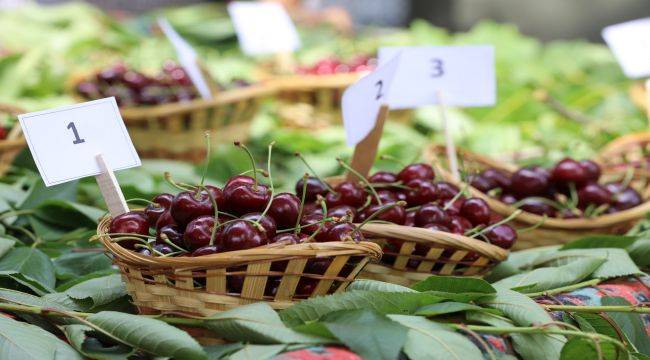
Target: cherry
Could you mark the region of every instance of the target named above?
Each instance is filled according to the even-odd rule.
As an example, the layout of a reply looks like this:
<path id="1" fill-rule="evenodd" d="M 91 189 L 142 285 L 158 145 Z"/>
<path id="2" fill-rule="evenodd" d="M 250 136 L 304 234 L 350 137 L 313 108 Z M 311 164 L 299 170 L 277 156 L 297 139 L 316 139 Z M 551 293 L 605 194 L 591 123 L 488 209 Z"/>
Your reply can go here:
<path id="1" fill-rule="evenodd" d="M 605 186 L 595 183 L 589 183 L 578 190 L 578 205 L 583 208 L 585 208 L 591 204 L 598 206 L 613 203 L 613 198 L 612 194 Z"/>
<path id="2" fill-rule="evenodd" d="M 323 215 L 318 213 L 309 213 L 311 214 L 306 214 L 301 218 L 300 223 L 302 232 L 306 233 L 306 234 L 310 235 L 317 231 L 320 227 L 320 223 L 323 219 Z"/>
<path id="3" fill-rule="evenodd" d="M 358 229 L 358 228 L 351 223 L 347 222 L 342 223 L 338 223 L 329 228 L 325 237 L 326 241 L 350 241 L 359 242 L 364 240 L 362 233 Z"/>
<path id="4" fill-rule="evenodd" d="M 525 198 L 522 202 L 520 209 L 524 210 L 524 211 L 542 216 L 545 215 L 553 218 L 556 214 L 556 209 L 549 204 L 541 200 L 533 198 Z"/>
<path id="5" fill-rule="evenodd" d="M 518 200 L 514 195 L 506 193 L 505 193 L 500 196 L 500 201 L 506 204 L 511 205 L 517 202 Z"/>
<path id="6" fill-rule="evenodd" d="M 580 163 L 570 158 L 565 158 L 556 164 L 552 171 L 552 177 L 553 181 L 558 182 L 573 183 L 577 185 L 582 183 L 588 180 L 588 176 L 583 167 Z"/>
<path id="7" fill-rule="evenodd" d="M 616 193 L 615 192 L 613 206 L 616 210 L 621 211 L 629 209 L 640 205 L 643 201 L 639 193 L 631 187 L 628 187 Z"/>
<path id="8" fill-rule="evenodd" d="M 308 177 L 307 182 L 305 194 L 305 202 L 311 202 L 316 200 L 318 195 L 323 196 L 328 192 L 327 186 L 316 177 Z M 300 179 L 295 186 L 295 191 L 298 198 L 302 197 L 303 188 L 304 184 L 304 180 Z"/>
<path id="9" fill-rule="evenodd" d="M 275 196 L 274 196 L 267 214 L 274 219 L 279 229 L 285 229 L 294 227 L 296 224 L 300 207 L 300 199 L 295 195 L 288 193 L 281 193 Z"/>
<path id="10" fill-rule="evenodd" d="M 297 286 L 296 288 L 296 292 L 295 294 L 299 296 L 310 296 L 313 292 L 318 284 L 319 280 L 310 278 L 302 277 L 299 281 Z"/>
<path id="11" fill-rule="evenodd" d="M 372 219 L 377 220 L 385 221 L 400 225 L 403 225 L 406 219 L 406 211 L 403 206 L 397 205 L 391 207 L 387 209 L 383 209 L 386 205 L 373 204 L 366 208 L 363 212 L 359 214 L 360 219 L 358 220 L 362 221 L 366 219 L 375 213 L 381 210 L 382 212 Z"/>
<path id="12" fill-rule="evenodd" d="M 184 247 L 184 241 L 183 239 L 184 235 L 177 225 L 173 224 L 163 226 L 157 230 L 156 234 L 158 243 L 165 244 L 165 242 L 162 237 L 163 234 L 174 244 L 180 247 Z"/>
<path id="13" fill-rule="evenodd" d="M 243 220 L 236 220 L 224 226 L 224 229 L 221 235 L 221 242 L 223 250 L 226 251 L 242 250 L 256 247 L 264 245 L 268 243 L 268 238 L 252 224 Z"/>
<path id="14" fill-rule="evenodd" d="M 202 247 L 201 247 L 192 252 L 193 257 L 209 255 L 219 253 L 220 251 L 217 245 L 207 245 Z"/>
<path id="15" fill-rule="evenodd" d="M 331 209 L 327 209 L 328 215 L 330 217 L 343 218 L 345 217 L 349 219 L 354 219 L 357 213 L 357 211 L 355 208 L 348 205 L 341 205 Z"/>
<path id="16" fill-rule="evenodd" d="M 112 84 L 122 80 L 123 76 L 126 71 L 126 67 L 122 64 L 117 64 L 104 70 L 97 74 L 97 80 L 101 82 L 106 82 L 104 83 Z"/>
<path id="17" fill-rule="evenodd" d="M 208 185 L 206 185 L 205 188 L 214 200 L 217 205 L 218 210 L 223 211 L 227 206 L 225 199 L 223 196 L 223 191 L 219 188 L 214 186 Z M 210 202 L 212 201 L 211 199 Z"/>
<path id="18" fill-rule="evenodd" d="M 156 224 L 161 215 L 170 208 L 174 196 L 170 194 L 166 193 L 162 193 L 153 198 L 152 204 L 147 205 L 144 211 L 147 217 L 150 224 Z"/>
<path id="19" fill-rule="evenodd" d="M 599 165 L 593 161 L 589 160 L 583 160 L 578 163 L 583 168 L 585 175 L 585 181 L 597 182 L 600 177 L 601 173 L 601 169 Z"/>
<path id="20" fill-rule="evenodd" d="M 270 190 L 266 185 L 258 184 L 238 184 L 224 187 L 223 195 L 227 205 L 227 209 L 231 212 L 239 215 L 254 212 L 262 212 L 270 200 Z"/>
<path id="21" fill-rule="evenodd" d="M 398 181 L 397 175 L 391 172 L 385 171 L 380 171 L 376 172 L 367 179 L 371 183 L 393 183 Z"/>
<path id="22" fill-rule="evenodd" d="M 259 222 L 259 224 L 263 230 L 263 235 L 268 239 L 275 237 L 277 229 L 276 221 L 271 217 L 267 215 L 263 215 L 260 213 L 250 213 L 241 217 L 242 220 L 246 220 L 254 222 Z"/>
<path id="23" fill-rule="evenodd" d="M 409 206 L 417 206 L 422 205 L 435 200 L 440 197 L 440 193 L 437 185 L 428 180 L 422 179 L 415 179 L 404 184 L 411 189 L 405 192 L 406 196 L 406 200 Z"/>
<path id="24" fill-rule="evenodd" d="M 270 240 L 269 239 L 269 243 L 281 243 L 292 244 L 296 244 L 300 243 L 302 239 L 297 235 L 293 233 L 282 233 L 277 235 Z"/>
<path id="25" fill-rule="evenodd" d="M 214 210 L 210 198 L 205 191 L 184 191 L 177 194 L 171 203 L 170 212 L 173 218 L 178 225 L 183 226 L 187 225 L 191 220 L 204 215 L 214 215 Z"/>
<path id="26" fill-rule="evenodd" d="M 451 233 L 457 234 L 464 235 L 466 231 L 470 230 L 473 227 L 471 222 L 465 218 L 461 216 L 457 215 L 452 215 L 449 224 L 449 228 Z"/>
<path id="27" fill-rule="evenodd" d="M 418 163 L 405 166 L 397 175 L 397 179 L 401 181 L 405 184 L 415 179 L 432 180 L 435 178 L 435 173 L 433 169 L 430 165 L 422 163 Z"/>
<path id="28" fill-rule="evenodd" d="M 414 221 L 416 226 L 424 226 L 428 224 L 441 224 L 439 225 L 449 224 L 450 220 L 451 220 L 447 213 L 439 206 L 434 204 L 425 204 L 418 209 L 415 213 L 415 217 Z"/>
<path id="29" fill-rule="evenodd" d="M 546 189 L 549 183 L 548 178 L 543 172 L 536 168 L 529 167 L 520 169 L 513 174 L 511 180 L 511 189 L 515 194 L 523 197 L 539 195 Z"/>
<path id="30" fill-rule="evenodd" d="M 427 224 L 421 227 L 423 228 L 436 231 L 447 232 L 451 232 L 449 228 L 443 225 L 437 224 L 432 224 Z"/>
<path id="31" fill-rule="evenodd" d="M 144 213 L 137 211 L 131 211 L 120 215 L 119 215 L 112 219 L 109 229 L 109 233 L 114 234 L 120 233 L 121 234 L 130 234 L 149 235 L 149 223 Z M 137 240 L 126 240 L 118 242 L 121 246 L 132 250 L 138 242 Z"/>
<path id="32" fill-rule="evenodd" d="M 460 214 L 471 222 L 473 226 L 483 225 L 487 224 L 490 219 L 490 215 L 491 211 L 487 203 L 483 199 L 477 198 L 471 197 L 473 198 L 468 198 L 464 201 L 460 210 Z"/>
<path id="33" fill-rule="evenodd" d="M 571 209 L 562 209 L 559 213 L 559 217 L 560 217 L 564 219 L 573 219 L 581 217 L 579 215 Z"/>
<path id="34" fill-rule="evenodd" d="M 152 256 L 152 253 L 150 249 L 145 247 L 144 248 L 140 248 L 137 252 L 142 255 L 148 256 Z"/>
<path id="35" fill-rule="evenodd" d="M 377 197 L 379 197 L 379 198 L 383 204 L 396 202 L 397 198 L 394 193 L 390 190 L 384 189 L 379 189 L 381 190 L 376 190 Z M 376 204 L 377 200 L 373 193 L 372 195 L 371 193 L 371 203 Z"/>
<path id="36" fill-rule="evenodd" d="M 445 201 L 441 203 L 445 203 L 444 204 L 443 208 L 446 208 L 445 212 L 450 215 L 460 215 L 461 210 L 462 206 L 463 205 L 465 200 L 464 197 L 460 196 L 450 203 L 451 200 Z"/>
<path id="37" fill-rule="evenodd" d="M 323 275 L 329 267 L 332 262 L 332 258 L 324 257 L 322 258 L 315 258 L 308 260 L 306 264 L 304 269 L 304 273 L 310 274 Z"/>
<path id="38" fill-rule="evenodd" d="M 470 177 L 470 185 L 480 191 L 486 193 L 493 189 L 497 187 L 496 183 L 490 179 L 489 179 L 482 175 L 474 175 Z"/>
<path id="39" fill-rule="evenodd" d="M 415 210 L 411 210 L 406 212 L 406 216 L 404 224 L 406 226 L 415 226 L 415 217 L 417 213 L 417 211 Z"/>
<path id="40" fill-rule="evenodd" d="M 267 279 L 267 284 L 266 282 L 264 294 L 266 296 L 275 297 L 276 294 L 281 282 L 281 277 L 279 276 L 269 276 Z"/>
<path id="41" fill-rule="evenodd" d="M 192 251 L 205 246 L 209 245 L 213 229 L 215 225 L 214 217 L 212 216 L 204 215 L 192 220 L 187 226 L 184 233 L 183 238 L 186 248 Z"/>
<path id="42" fill-rule="evenodd" d="M 365 190 L 354 182 L 346 181 L 339 184 L 334 188 L 334 192 L 328 192 L 325 199 L 328 207 L 333 207 L 341 205 L 347 205 L 355 207 L 360 207 L 364 204 L 365 198 Z"/>
<path id="43" fill-rule="evenodd" d="M 494 186 L 503 189 L 501 190 L 506 190 L 510 188 L 511 184 L 511 179 L 509 175 L 505 172 L 498 169 L 489 168 L 482 172 L 482 177 L 490 181 L 496 185 Z"/>
<path id="44" fill-rule="evenodd" d="M 498 246 L 504 249 L 508 249 L 512 247 L 517 238 L 517 234 L 515 230 L 511 227 L 505 224 L 501 224 L 493 227 L 489 229 L 485 234 L 489 240 L 491 244 Z"/>
<path id="45" fill-rule="evenodd" d="M 136 91 L 140 90 L 151 83 L 151 81 L 148 77 L 141 73 L 132 70 L 128 70 L 130 71 L 125 72 L 123 76 L 122 82 L 128 87 Z"/>
<path id="46" fill-rule="evenodd" d="M 450 200 L 458 194 L 459 190 L 456 186 L 448 182 L 441 181 L 435 183 L 436 190 L 437 194 L 437 198 L 440 200 Z"/>
<path id="47" fill-rule="evenodd" d="M 170 225 L 176 225 L 176 224 L 173 217 L 172 216 L 170 211 L 165 211 L 159 218 L 155 225 L 157 225 L 155 227 L 157 232 L 162 228 L 165 226 Z"/>
<path id="48" fill-rule="evenodd" d="M 245 184 L 251 185 L 255 184 L 255 179 L 252 177 L 245 175 L 237 175 L 230 178 L 229 179 L 224 186 L 224 189 L 228 187 L 242 185 L 247 185 Z"/>
<path id="49" fill-rule="evenodd" d="M 163 255 L 166 255 L 174 252 L 174 251 L 170 246 L 166 244 L 157 243 L 152 246 L 154 250 Z"/>

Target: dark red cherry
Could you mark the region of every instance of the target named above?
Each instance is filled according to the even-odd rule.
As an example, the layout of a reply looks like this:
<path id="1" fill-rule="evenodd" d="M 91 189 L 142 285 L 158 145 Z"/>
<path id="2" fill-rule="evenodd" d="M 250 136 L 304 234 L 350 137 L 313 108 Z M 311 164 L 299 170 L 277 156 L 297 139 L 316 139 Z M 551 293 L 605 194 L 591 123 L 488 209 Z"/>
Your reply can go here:
<path id="1" fill-rule="evenodd" d="M 587 181 L 587 174 L 584 169 L 582 165 L 578 162 L 570 158 L 565 158 L 556 164 L 552 171 L 551 175 L 554 182 L 558 182 L 573 183 L 577 185 L 583 183 Z"/>
<path id="2" fill-rule="evenodd" d="M 459 190 L 456 186 L 448 182 L 442 181 L 435 183 L 436 190 L 437 194 L 437 199 L 442 200 L 450 200 L 458 194 Z"/>
<path id="3" fill-rule="evenodd" d="M 174 252 L 174 250 L 169 245 L 160 243 L 157 243 L 152 246 L 152 247 L 157 253 L 157 255 L 166 255 Z"/>
<path id="4" fill-rule="evenodd" d="M 356 209 L 355 208 L 348 205 L 341 205 L 331 209 L 327 209 L 328 215 L 330 217 L 342 218 L 346 217 L 349 219 L 354 219 L 357 213 Z"/>
<path id="5" fill-rule="evenodd" d="M 318 284 L 319 280 L 311 278 L 302 277 L 299 281 L 297 286 L 296 289 L 296 295 L 304 297 L 309 296 L 312 294 Z"/>
<path id="6" fill-rule="evenodd" d="M 621 211 L 625 210 L 641 205 L 643 200 L 638 192 L 631 187 L 627 187 L 614 195 L 614 201 L 613 206 L 617 211 Z"/>
<path id="7" fill-rule="evenodd" d="M 427 224 L 421 227 L 427 229 L 431 230 L 445 232 L 450 232 L 450 229 L 447 227 L 443 225 L 439 224 Z"/>
<path id="8" fill-rule="evenodd" d="M 473 227 L 471 222 L 465 218 L 461 216 L 457 215 L 452 215 L 449 224 L 449 228 L 451 233 L 463 235 L 469 230 Z"/>
<path id="9" fill-rule="evenodd" d="M 423 205 L 415 212 L 415 216 L 414 220 L 416 226 L 422 227 L 428 224 L 437 224 L 444 225 L 449 223 L 451 219 L 448 215 L 440 206 L 431 203 Z"/>
<path id="10" fill-rule="evenodd" d="M 301 242 L 301 238 L 297 235 L 293 233 L 281 233 L 272 238 L 269 242 L 270 243 L 278 243 L 293 244 L 297 244 Z"/>
<path id="11" fill-rule="evenodd" d="M 487 224 L 490 219 L 490 213 L 491 213 L 489 205 L 482 199 L 472 197 L 465 200 L 460 210 L 460 214 L 471 222 L 473 226 L 483 225 Z"/>
<path id="12" fill-rule="evenodd" d="M 275 237 L 277 229 L 276 223 L 274 219 L 267 215 L 262 216 L 262 213 L 250 213 L 241 217 L 242 220 L 247 220 L 253 222 L 259 222 L 259 224 L 262 228 L 264 230 L 263 233 L 268 239 Z"/>
<path id="13" fill-rule="evenodd" d="M 518 200 L 514 195 L 506 193 L 505 193 L 500 196 L 500 201 L 506 204 L 511 205 L 517 202 Z"/>
<path id="14" fill-rule="evenodd" d="M 461 209 L 464 203 L 465 199 L 463 196 L 461 196 L 457 198 L 451 203 L 449 202 L 452 200 L 443 201 L 443 207 L 448 215 L 460 215 Z"/>
<path id="15" fill-rule="evenodd" d="M 153 202 L 160 205 L 165 208 L 169 209 L 171 206 L 172 202 L 174 198 L 174 195 L 167 193 L 161 193 L 153 198 L 152 201 Z"/>
<path id="16" fill-rule="evenodd" d="M 325 196 L 328 191 L 327 186 L 316 177 L 308 177 L 307 180 L 306 190 L 305 197 L 305 202 L 311 202 L 316 200 L 318 195 Z M 295 186 L 295 192 L 298 198 L 302 198 L 302 192 L 304 184 L 304 180 L 300 179 Z"/>
<path id="17" fill-rule="evenodd" d="M 585 175 L 585 181 L 596 182 L 599 180 L 601 173 L 601 169 L 599 165 L 593 161 L 589 160 L 583 160 L 578 164 L 583 168 Z"/>
<path id="18" fill-rule="evenodd" d="M 221 244 L 224 251 L 229 251 L 242 250 L 261 246 L 268 244 L 268 238 L 252 224 L 246 221 L 240 220 L 236 220 L 231 223 L 225 225 L 221 237 Z"/>
<path id="19" fill-rule="evenodd" d="M 130 71 L 125 72 L 123 76 L 123 83 L 128 87 L 136 91 L 139 91 L 150 83 L 150 79 L 143 74 L 132 70 L 128 70 Z"/>
<path id="20" fill-rule="evenodd" d="M 208 192 L 215 201 L 217 205 L 218 210 L 221 211 L 225 211 L 227 206 L 225 199 L 223 196 L 223 190 L 215 186 L 207 185 L 205 187 Z"/>
<path id="21" fill-rule="evenodd" d="M 580 217 L 580 214 L 575 211 L 571 209 L 562 209 L 558 214 L 559 217 L 565 219 L 575 219 Z"/>
<path id="22" fill-rule="evenodd" d="M 511 180 L 510 175 L 503 171 L 498 169 L 490 168 L 482 172 L 481 176 L 495 184 L 495 186 L 503 190 L 508 190 L 511 185 Z"/>
<path id="23" fill-rule="evenodd" d="M 521 168 L 513 174 L 511 180 L 511 188 L 512 192 L 521 197 L 541 195 L 544 192 L 549 184 L 548 177 L 545 176 L 544 173 L 535 168 Z"/>
<path id="24" fill-rule="evenodd" d="M 381 210 L 382 212 L 372 219 L 376 220 L 385 221 L 400 225 L 403 225 L 406 219 L 406 211 L 403 206 L 397 205 L 391 207 L 385 210 L 381 209 L 387 205 L 373 204 L 366 208 L 363 212 L 359 214 L 359 220 L 362 221 Z"/>
<path id="25" fill-rule="evenodd" d="M 288 193 L 281 193 L 275 196 L 274 196 L 267 214 L 274 219 L 279 229 L 286 229 L 295 227 L 300 209 L 300 199 L 295 195 Z"/>
<path id="26" fill-rule="evenodd" d="M 368 180 L 371 183 L 392 183 L 397 182 L 398 179 L 396 174 L 386 171 L 378 171 L 369 177 Z"/>
<path id="27" fill-rule="evenodd" d="M 497 187 L 497 184 L 493 181 L 481 175 L 474 175 L 470 177 L 470 185 L 480 191 L 484 193 L 486 193 L 493 189 Z"/>
<path id="28" fill-rule="evenodd" d="M 138 253 L 145 256 L 152 256 L 151 250 L 149 248 L 143 247 L 138 249 L 137 252 Z"/>
<path id="29" fill-rule="evenodd" d="M 301 231 L 309 235 L 313 234 L 320 227 L 320 223 L 323 219 L 323 215 L 319 213 L 311 213 L 303 216 L 300 222 L 301 227 Z"/>
<path id="30" fill-rule="evenodd" d="M 591 204 L 598 206 L 613 203 L 613 197 L 611 192 L 605 187 L 597 183 L 589 183 L 578 190 L 578 204 L 581 208 L 585 208 Z"/>
<path id="31" fill-rule="evenodd" d="M 183 238 L 185 247 L 191 251 L 193 251 L 199 248 L 209 245 L 214 225 L 215 227 L 214 216 L 204 215 L 192 220 L 186 227 Z"/>
<path id="32" fill-rule="evenodd" d="M 412 207 L 422 205 L 433 201 L 439 198 L 440 193 L 437 185 L 433 183 L 429 180 L 421 179 L 414 179 L 405 184 L 410 190 L 405 191 L 407 204 Z"/>
<path id="33" fill-rule="evenodd" d="M 335 207 L 341 205 L 348 205 L 354 207 L 361 207 L 365 201 L 365 190 L 354 182 L 346 181 L 337 185 L 334 189 L 334 193 L 328 192 L 325 199 L 328 207 Z"/>
<path id="34" fill-rule="evenodd" d="M 255 184 L 255 179 L 252 177 L 245 175 L 237 175 L 230 178 L 229 179 L 224 186 L 224 189 L 228 187 L 242 185 L 247 185 L 245 184 L 251 185 Z"/>
<path id="35" fill-rule="evenodd" d="M 308 274 L 312 274 L 323 275 L 329 267 L 332 262 L 332 258 L 324 257 L 322 258 L 314 258 L 308 260 L 305 266 L 304 272 Z"/>
<path id="36" fill-rule="evenodd" d="M 214 215 L 214 210 L 210 198 L 206 192 L 202 191 L 184 191 L 177 194 L 171 203 L 170 212 L 176 223 L 180 226 L 186 226 L 191 220 L 204 215 Z"/>
<path id="37" fill-rule="evenodd" d="M 435 173 L 433 169 L 430 165 L 422 163 L 417 163 L 408 165 L 401 170 L 397 175 L 397 179 L 401 181 L 406 184 L 412 180 L 416 179 L 429 180 L 433 180 L 435 177 Z"/>
<path id="38" fill-rule="evenodd" d="M 97 79 L 101 82 L 105 82 L 109 84 L 112 84 L 122 80 L 123 76 L 127 70 L 125 64 L 117 64 L 104 70 L 97 74 Z"/>
<path id="39" fill-rule="evenodd" d="M 166 212 L 168 209 L 160 205 L 156 204 L 149 204 L 145 207 L 144 212 L 150 224 L 156 224 L 156 223 L 162 214 Z"/>
<path id="40" fill-rule="evenodd" d="M 155 225 L 156 230 L 157 232 L 163 227 L 169 225 L 174 225 L 176 224 L 174 219 L 172 216 L 170 211 L 167 211 L 161 215 Z"/>
<path id="41" fill-rule="evenodd" d="M 220 252 L 218 246 L 214 245 L 207 245 L 202 247 L 201 247 L 192 252 L 193 257 L 209 255 L 218 253 Z"/>
<path id="42" fill-rule="evenodd" d="M 265 208 L 270 200 L 270 190 L 266 185 L 260 184 L 240 184 L 238 185 L 226 186 L 223 191 L 223 195 L 227 205 L 229 212 L 240 215 L 253 212 L 262 212 Z"/>
<path id="43" fill-rule="evenodd" d="M 523 198 L 521 204 L 519 208 L 524 211 L 542 216 L 545 215 L 549 217 L 554 217 L 556 214 L 556 209 L 549 204 L 539 199 L 533 198 Z"/>
<path id="44" fill-rule="evenodd" d="M 415 210 L 411 210 L 406 212 L 406 216 L 404 224 L 406 226 L 415 226 L 415 218 L 417 211 Z"/>
<path id="45" fill-rule="evenodd" d="M 184 247 L 185 246 L 183 238 L 183 233 L 178 226 L 174 224 L 169 224 L 171 225 L 166 225 L 158 229 L 156 233 L 157 237 L 157 243 L 166 244 L 162 236 L 163 234 L 174 244 L 180 247 Z"/>
<path id="46" fill-rule="evenodd" d="M 397 201 L 397 197 L 395 195 L 391 190 L 383 189 L 378 189 L 380 190 L 376 190 L 377 195 L 383 204 L 392 203 Z M 375 195 L 370 193 L 371 201 L 374 204 L 378 203 L 376 198 Z"/>
<path id="47" fill-rule="evenodd" d="M 326 241 L 350 241 L 359 242 L 364 240 L 362 233 L 358 229 L 358 228 L 351 223 L 347 222 L 342 223 L 338 223 L 332 226 L 327 232 L 326 237 Z"/>
<path id="48" fill-rule="evenodd" d="M 496 226 L 489 229 L 485 234 L 491 244 L 498 246 L 504 249 L 510 249 L 514 244 L 517 239 L 517 233 L 513 228 L 506 224 L 502 224 Z"/>
<path id="49" fill-rule="evenodd" d="M 130 234 L 149 235 L 149 223 L 144 213 L 137 211 L 131 211 L 126 213 L 119 215 L 112 219 L 109 229 L 109 233 L 114 234 Z M 118 243 L 125 248 L 132 249 L 139 242 L 135 240 L 125 240 Z"/>

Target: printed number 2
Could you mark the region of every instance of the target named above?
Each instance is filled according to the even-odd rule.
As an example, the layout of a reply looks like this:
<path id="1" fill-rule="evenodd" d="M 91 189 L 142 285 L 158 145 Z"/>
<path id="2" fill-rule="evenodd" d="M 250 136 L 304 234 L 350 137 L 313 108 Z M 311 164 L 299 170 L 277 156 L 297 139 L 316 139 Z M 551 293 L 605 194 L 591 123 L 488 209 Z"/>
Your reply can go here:
<path id="1" fill-rule="evenodd" d="M 378 80 L 375 84 L 375 85 L 378 89 L 375 99 L 376 100 L 380 100 L 383 95 L 382 91 L 383 85 L 383 80 Z"/>
<path id="2" fill-rule="evenodd" d="M 436 78 L 440 77 L 444 75 L 443 61 L 441 59 L 435 58 L 431 60 L 432 66 L 432 71 L 431 76 L 432 78 Z"/>
<path id="3" fill-rule="evenodd" d="M 73 144 L 80 144 L 85 142 L 85 140 L 80 138 L 74 122 L 70 122 L 67 127 L 67 129 L 71 129 L 73 133 L 75 138 L 73 142 Z"/>

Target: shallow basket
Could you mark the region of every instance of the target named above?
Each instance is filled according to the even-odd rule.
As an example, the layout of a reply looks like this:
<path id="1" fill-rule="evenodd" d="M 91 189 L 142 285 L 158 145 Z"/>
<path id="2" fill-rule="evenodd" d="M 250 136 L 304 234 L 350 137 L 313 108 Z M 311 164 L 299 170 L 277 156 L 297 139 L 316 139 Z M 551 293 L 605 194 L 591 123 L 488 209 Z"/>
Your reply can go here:
<path id="1" fill-rule="evenodd" d="M 599 153 L 597 157 L 598 162 L 602 164 L 604 173 L 609 174 L 625 174 L 632 169 L 632 174 L 636 179 L 646 178 L 650 178 L 650 131 L 633 133 L 619 137 L 607 144 Z"/>
<path id="2" fill-rule="evenodd" d="M 26 145 L 26 142 L 21 127 L 17 120 L 14 125 L 7 135 L 6 139 L 0 140 L 0 176 L 5 175 L 10 168 L 13 162 L 16 157 Z M 13 117 L 25 112 L 27 112 L 20 108 L 4 104 L 0 104 L 0 113 L 8 114 Z"/>
<path id="3" fill-rule="evenodd" d="M 634 186 L 644 198 L 645 202 L 634 208 L 611 214 L 606 214 L 586 219 L 569 219 L 547 218 L 524 211 L 507 224 L 518 230 L 527 228 L 530 230 L 523 232 L 518 232 L 518 239 L 512 249 L 525 249 L 535 247 L 563 244 L 585 236 L 600 234 L 623 234 L 650 211 L 650 194 L 644 189 L 648 188 L 643 184 L 632 182 Z M 438 176 L 460 188 L 467 186 L 469 192 L 474 196 L 484 199 L 495 212 L 505 217 L 509 216 L 518 209 L 489 196 L 473 187 L 456 180 L 441 162 L 445 155 L 445 147 L 433 145 L 425 150 L 424 158 L 428 161 L 434 163 Z M 469 173 L 478 172 L 488 167 L 492 167 L 510 173 L 516 172 L 516 166 L 499 162 L 466 150 L 458 150 L 459 162 L 463 164 L 465 171 Z"/>
<path id="4" fill-rule="evenodd" d="M 371 242 L 342 242 L 308 243 L 290 245 L 276 244 L 263 247 L 196 257 L 155 257 L 142 255 L 127 249 L 112 241 L 107 233 L 112 218 L 106 217 L 99 223 L 98 232 L 101 241 L 120 271 L 128 292 L 141 313 L 152 314 L 173 312 L 182 314 L 206 316 L 242 305 L 262 301 L 277 309 L 287 308 L 297 301 L 310 297 L 343 292 L 369 261 L 378 261 L 382 253 L 379 246 Z M 331 261 L 321 274 L 307 273 L 306 266 L 309 260 L 331 258 Z M 314 289 L 310 294 L 296 295 L 297 285 L 302 281 L 311 283 Z M 240 293 L 227 292 L 227 282 L 244 280 Z M 267 281 L 281 281 L 274 295 L 265 295 Z M 273 265 L 282 267 L 286 264 L 285 269 L 280 271 L 270 270 Z"/>

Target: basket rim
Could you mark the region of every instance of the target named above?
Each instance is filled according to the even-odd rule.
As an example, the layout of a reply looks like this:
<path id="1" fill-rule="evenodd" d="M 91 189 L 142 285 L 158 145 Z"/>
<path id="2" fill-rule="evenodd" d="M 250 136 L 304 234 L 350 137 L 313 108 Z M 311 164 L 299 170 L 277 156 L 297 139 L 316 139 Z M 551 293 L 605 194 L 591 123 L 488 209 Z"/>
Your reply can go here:
<path id="1" fill-rule="evenodd" d="M 375 242 L 363 241 L 358 243 L 348 242 L 303 243 L 290 245 L 278 244 L 248 249 L 220 253 L 196 257 L 156 257 L 143 255 L 127 249 L 110 240 L 107 230 L 112 219 L 108 214 L 98 223 L 97 234 L 101 242 L 109 252 L 120 260 L 131 265 L 153 267 L 160 267 L 181 269 L 215 267 L 222 268 L 241 265 L 255 262 L 288 260 L 299 257 L 319 257 L 344 255 L 369 257 L 377 262 L 382 256 L 382 250 Z"/>
<path id="2" fill-rule="evenodd" d="M 608 143 L 601 149 L 597 155 L 597 158 L 603 162 L 608 163 L 607 158 L 613 155 L 618 154 L 629 149 L 631 147 L 640 143 L 650 143 L 650 131 L 644 131 L 640 132 L 636 132 L 627 134 L 616 138 Z"/>
<path id="3" fill-rule="evenodd" d="M 315 74 L 300 74 L 278 75 L 270 78 L 266 81 L 281 92 L 325 89 L 336 88 L 344 88 L 352 84 L 368 73 L 364 71 L 359 72 L 355 72 L 331 74 L 325 74 L 321 75 Z"/>
<path id="4" fill-rule="evenodd" d="M 569 219 L 549 218 L 523 211 L 513 219 L 530 225 L 542 224 L 538 228 L 573 230 L 577 231 L 586 230 L 597 230 L 636 220 L 642 218 L 648 212 L 650 212 L 650 200 L 646 199 L 643 203 L 633 208 L 612 214 L 606 214 L 587 219 Z M 453 175 L 442 166 L 435 155 L 435 150 L 444 147 L 441 145 L 437 145 L 433 144 L 425 148 L 424 158 L 431 162 L 443 179 L 457 186 L 462 187 L 466 186 L 472 195 L 481 198 L 486 201 L 493 210 L 503 216 L 507 216 L 520 209 L 511 206 L 491 197 L 470 185 L 455 179 Z M 511 173 L 515 165 L 502 163 L 496 160 L 487 158 L 464 149 L 456 151 L 462 155 L 472 157 L 477 161 L 506 171 Z M 483 161 L 487 159 L 490 161 Z"/>

